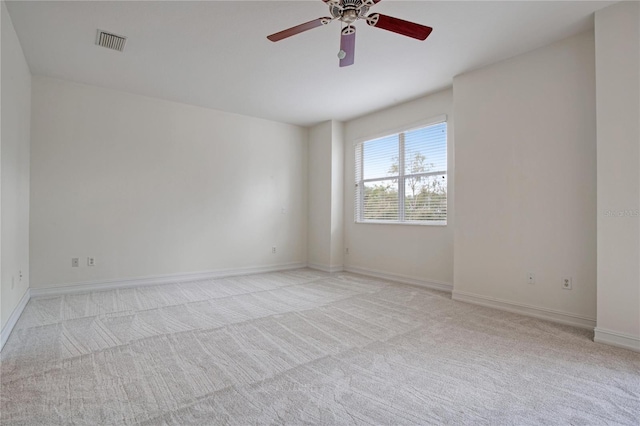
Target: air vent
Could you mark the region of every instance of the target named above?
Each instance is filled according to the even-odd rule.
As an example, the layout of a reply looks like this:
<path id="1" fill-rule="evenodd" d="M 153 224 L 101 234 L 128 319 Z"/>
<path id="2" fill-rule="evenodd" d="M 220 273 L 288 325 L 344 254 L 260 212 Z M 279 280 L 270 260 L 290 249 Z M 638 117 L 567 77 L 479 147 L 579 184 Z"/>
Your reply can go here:
<path id="1" fill-rule="evenodd" d="M 97 31 L 96 45 L 122 52 L 124 49 L 127 38 L 122 36 L 116 35 L 115 34 L 100 30 Z"/>

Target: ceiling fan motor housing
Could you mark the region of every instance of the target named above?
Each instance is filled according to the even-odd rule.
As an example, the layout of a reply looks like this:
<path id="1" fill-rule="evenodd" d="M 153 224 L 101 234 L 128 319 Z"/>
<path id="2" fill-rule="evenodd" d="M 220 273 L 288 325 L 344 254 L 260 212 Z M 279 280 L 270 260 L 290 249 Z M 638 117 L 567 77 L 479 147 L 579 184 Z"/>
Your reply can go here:
<path id="1" fill-rule="evenodd" d="M 333 17 L 347 24 L 350 24 L 354 22 L 358 19 L 364 18 L 370 7 L 363 5 L 363 0 L 342 0 L 339 5 L 334 4 L 330 5 L 330 12 Z"/>

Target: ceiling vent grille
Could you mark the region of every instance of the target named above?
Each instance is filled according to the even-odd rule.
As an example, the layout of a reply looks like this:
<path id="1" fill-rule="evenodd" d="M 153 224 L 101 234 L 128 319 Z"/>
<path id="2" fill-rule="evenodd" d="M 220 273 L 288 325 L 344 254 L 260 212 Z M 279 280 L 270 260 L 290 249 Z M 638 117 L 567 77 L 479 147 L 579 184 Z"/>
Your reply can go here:
<path id="1" fill-rule="evenodd" d="M 115 34 L 100 30 L 97 31 L 96 45 L 122 52 L 124 49 L 127 38 L 122 36 L 116 35 Z"/>

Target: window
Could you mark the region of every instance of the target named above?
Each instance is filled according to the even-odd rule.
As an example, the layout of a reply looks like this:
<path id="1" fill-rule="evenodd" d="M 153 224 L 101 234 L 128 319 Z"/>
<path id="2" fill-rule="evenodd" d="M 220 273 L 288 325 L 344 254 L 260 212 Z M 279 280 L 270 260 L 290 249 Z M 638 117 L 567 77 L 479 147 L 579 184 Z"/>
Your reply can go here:
<path id="1" fill-rule="evenodd" d="M 409 223 L 445 225 L 447 218 L 447 130 L 446 121 L 440 123 L 356 144 L 356 183 L 355 198 L 356 222 L 365 223 Z"/>

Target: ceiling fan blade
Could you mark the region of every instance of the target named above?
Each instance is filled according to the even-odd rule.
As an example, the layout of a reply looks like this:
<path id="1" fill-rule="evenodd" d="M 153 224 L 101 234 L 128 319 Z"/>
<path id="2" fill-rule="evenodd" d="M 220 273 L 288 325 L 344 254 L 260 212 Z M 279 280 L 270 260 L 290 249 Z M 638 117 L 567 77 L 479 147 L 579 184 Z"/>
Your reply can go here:
<path id="1" fill-rule="evenodd" d="M 375 13 L 367 16 L 367 21 L 368 25 L 420 40 L 425 40 L 430 34 L 432 32 L 432 28 L 427 26 L 407 21 L 397 18 L 381 14 Z"/>
<path id="2" fill-rule="evenodd" d="M 325 25 L 331 22 L 333 18 L 327 17 L 322 17 L 293 27 L 268 36 L 267 37 L 270 41 L 275 42 L 303 32 L 312 29 Z"/>
<path id="3" fill-rule="evenodd" d="M 342 30 L 341 35 L 340 53 L 339 56 L 340 57 L 339 66 L 342 67 L 349 66 L 354 64 L 355 44 L 356 29 L 352 26 L 347 26 Z"/>

